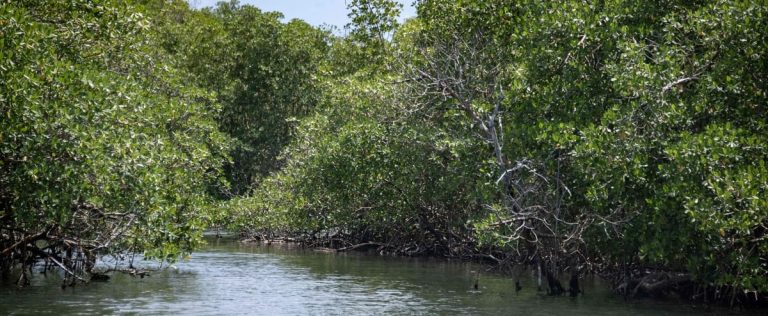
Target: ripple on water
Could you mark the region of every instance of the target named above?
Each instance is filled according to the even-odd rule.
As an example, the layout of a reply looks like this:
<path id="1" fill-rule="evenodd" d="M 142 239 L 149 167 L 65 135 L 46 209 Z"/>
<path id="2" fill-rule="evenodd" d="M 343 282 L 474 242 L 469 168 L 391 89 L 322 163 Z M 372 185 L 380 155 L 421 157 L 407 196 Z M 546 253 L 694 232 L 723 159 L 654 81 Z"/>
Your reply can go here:
<path id="1" fill-rule="evenodd" d="M 463 263 L 455 263 L 436 260 L 391 258 L 353 254 L 316 253 L 293 248 L 266 247 L 228 242 L 221 242 L 193 255 L 192 260 L 178 263 L 175 268 L 157 272 L 146 278 L 140 279 L 121 274 L 114 275 L 110 281 L 60 290 L 60 278 L 35 276 L 31 287 L 20 290 L 6 284 L 0 285 L 0 314 L 126 314 L 263 315 L 325 315 L 462 314 L 583 315 L 692 315 L 698 312 L 687 306 L 652 302 L 628 304 L 597 287 L 587 289 L 588 295 L 577 299 L 542 297 L 533 290 L 532 279 L 522 278 L 524 290 L 516 295 L 510 278 L 491 274 L 481 274 L 479 291 L 470 290 L 478 267 Z"/>

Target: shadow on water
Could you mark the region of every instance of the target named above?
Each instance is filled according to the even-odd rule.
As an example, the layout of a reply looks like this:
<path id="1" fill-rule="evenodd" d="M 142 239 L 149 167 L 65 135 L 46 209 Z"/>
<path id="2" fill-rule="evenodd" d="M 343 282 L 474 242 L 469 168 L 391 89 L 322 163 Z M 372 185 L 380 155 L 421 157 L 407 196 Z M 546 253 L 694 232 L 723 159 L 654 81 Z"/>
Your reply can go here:
<path id="1" fill-rule="evenodd" d="M 63 289 L 59 287 L 61 278 L 50 274 L 46 277 L 36 274 L 30 287 L 18 290 L 11 282 L 0 284 L 0 314 L 177 314 L 214 315 L 245 314 L 286 315 L 317 314 L 350 315 L 389 314 L 511 314 L 534 315 L 701 315 L 703 311 L 684 304 L 639 300 L 628 303 L 610 293 L 596 280 L 584 280 L 586 295 L 574 299 L 567 297 L 548 297 L 536 292 L 534 280 L 528 273 L 521 278 L 523 290 L 516 293 L 513 280 L 505 276 L 484 272 L 482 265 L 425 258 L 396 258 L 354 253 L 320 253 L 286 245 L 242 244 L 232 240 L 211 239 L 209 246 L 186 261 L 142 279 L 116 273 L 110 281 Z M 736 311 L 715 310 L 703 314 L 714 315 L 740 314 Z M 472 289 L 477 279 L 478 290 Z"/>

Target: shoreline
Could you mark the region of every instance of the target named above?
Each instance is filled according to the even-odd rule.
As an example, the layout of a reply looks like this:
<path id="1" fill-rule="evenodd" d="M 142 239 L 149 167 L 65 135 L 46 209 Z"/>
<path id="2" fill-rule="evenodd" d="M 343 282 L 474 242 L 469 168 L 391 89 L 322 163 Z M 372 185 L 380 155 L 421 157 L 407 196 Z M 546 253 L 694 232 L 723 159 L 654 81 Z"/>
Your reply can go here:
<path id="1" fill-rule="evenodd" d="M 663 296 L 655 293 L 642 293 L 641 282 L 657 281 L 649 284 L 659 286 L 660 278 L 679 278 L 680 280 L 669 280 L 673 283 L 685 281 L 695 283 L 687 273 L 680 272 L 676 273 L 660 270 L 646 270 L 644 277 L 634 279 L 619 285 L 620 287 L 610 287 L 611 281 L 610 277 L 599 271 L 588 271 L 579 275 L 579 281 L 588 277 L 599 278 L 616 297 L 623 297 L 627 303 L 640 302 L 647 300 L 665 302 L 673 301 L 677 304 L 698 307 L 702 306 L 707 310 L 720 308 L 731 311 L 736 310 L 768 310 L 768 294 L 758 294 L 759 300 L 745 303 L 744 298 L 748 298 L 746 294 L 732 304 L 722 300 L 706 300 L 702 293 L 696 298 L 686 298 L 678 292 L 670 293 L 666 289 Z M 509 267 L 501 266 L 498 262 L 478 254 L 472 256 L 456 257 L 437 255 L 426 255 L 410 256 L 402 254 L 384 252 L 380 248 L 391 245 L 375 242 L 366 242 L 339 248 L 307 245 L 312 242 L 292 237 L 277 237 L 270 239 L 263 239 L 259 237 L 237 237 L 235 233 L 228 236 L 219 238 L 233 238 L 236 242 L 244 244 L 259 244 L 267 246 L 276 245 L 295 247 L 315 252 L 333 254 L 355 252 L 373 256 L 383 256 L 403 258 L 428 258 L 437 260 L 470 262 L 487 267 L 486 271 L 491 271 L 507 276 L 516 281 L 521 277 L 514 277 L 514 270 L 520 270 L 524 273 L 532 271 L 536 267 L 520 264 Z M 537 293 L 543 296 L 550 297 L 574 297 L 565 289 L 561 289 L 558 294 L 550 294 L 548 280 L 544 280 Z M 563 281 L 567 279 L 570 274 L 566 271 L 558 271 L 553 278 L 558 282 L 552 285 L 558 284 L 562 287 Z M 578 297 L 585 294 L 579 292 Z M 617 274 L 613 270 L 610 274 Z"/>

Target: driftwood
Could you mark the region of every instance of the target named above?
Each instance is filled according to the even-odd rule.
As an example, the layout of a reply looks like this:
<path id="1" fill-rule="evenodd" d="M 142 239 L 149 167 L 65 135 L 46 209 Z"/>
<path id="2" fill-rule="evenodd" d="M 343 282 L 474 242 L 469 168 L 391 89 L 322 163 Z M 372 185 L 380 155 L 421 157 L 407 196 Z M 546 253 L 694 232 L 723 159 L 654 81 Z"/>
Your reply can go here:
<path id="1" fill-rule="evenodd" d="M 338 252 L 342 252 L 360 249 L 361 248 L 380 247 L 384 247 L 388 246 L 385 244 L 374 242 L 365 242 L 367 243 L 362 243 L 350 246 L 337 249 Z"/>

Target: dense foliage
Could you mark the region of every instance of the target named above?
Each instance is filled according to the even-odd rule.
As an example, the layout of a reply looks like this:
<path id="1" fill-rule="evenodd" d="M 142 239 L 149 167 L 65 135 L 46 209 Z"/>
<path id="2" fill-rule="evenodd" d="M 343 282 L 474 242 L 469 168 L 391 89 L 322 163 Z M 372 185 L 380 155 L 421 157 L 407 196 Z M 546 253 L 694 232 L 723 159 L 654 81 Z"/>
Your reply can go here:
<path id="1" fill-rule="evenodd" d="M 233 161 L 225 167 L 232 191 L 219 192 L 225 197 L 246 194 L 262 177 L 280 166 L 280 160 L 275 158 L 289 141 L 295 121 L 311 112 L 319 101 L 319 69 L 327 51 L 327 32 L 314 28 L 300 20 L 281 23 L 282 14 L 275 12 L 263 12 L 253 6 L 241 6 L 235 1 L 219 3 L 215 8 L 193 12 L 184 1 L 151 2 L 151 10 L 157 12 L 157 32 L 161 34 L 161 47 L 178 61 L 179 67 L 188 71 L 190 81 L 215 94 L 223 109 L 217 117 L 221 130 L 237 140 L 231 154 Z"/>
<path id="2" fill-rule="evenodd" d="M 555 270 L 591 267 L 622 272 L 615 281 L 627 283 L 628 276 L 648 269 L 687 272 L 698 282 L 748 291 L 767 291 L 765 146 L 766 62 L 766 6 L 730 2 L 700 3 L 675 2 L 643 3 L 608 1 L 590 5 L 575 3 L 510 3 L 506 1 L 420 1 L 419 16 L 400 27 L 383 50 L 390 67 L 358 66 L 356 74 L 327 80 L 320 112 L 303 120 L 291 145 L 283 152 L 288 164 L 266 180 L 253 197 L 234 208 L 244 210 L 237 223 L 254 231 L 295 232 L 316 242 L 341 247 L 376 244 L 382 250 L 412 255 L 424 253 L 484 257 L 500 263 L 531 263 Z M 352 47 L 343 40 L 331 51 Z M 365 32 L 352 33 L 353 44 Z M 386 14 L 387 10 L 369 10 L 369 14 Z M 385 21 L 376 16 L 358 21 Z"/>
<path id="3" fill-rule="evenodd" d="M 0 6 L 0 99 L 0 230 L 2 234 L 0 264 L 5 275 L 16 261 L 29 265 L 42 258 L 66 270 L 69 280 L 82 279 L 82 272 L 90 272 L 97 254 L 145 251 L 145 256 L 172 261 L 180 254 L 188 253 L 199 244 L 211 199 L 204 191 L 216 182 L 227 151 L 227 139 L 219 130 L 213 116 L 220 110 L 208 92 L 184 84 L 178 71 L 166 62 L 150 29 L 152 24 L 138 9 L 125 6 L 122 1 L 34 1 L 3 2 Z M 24 273 L 19 282 L 28 282 Z"/>
<path id="4" fill-rule="evenodd" d="M 550 277 L 558 271 L 597 271 L 609 275 L 626 295 L 674 290 L 689 299 L 754 300 L 768 293 L 767 111 L 768 91 L 768 5 L 734 1 L 577 2 L 417 0 L 418 16 L 398 24 L 399 4 L 386 0 L 356 0 L 349 3 L 351 21 L 342 37 L 297 20 L 282 22 L 282 15 L 232 1 L 195 11 L 183 1 L 109 1 L 53 1 L 2 4 L 0 51 L 1 82 L 0 189 L 4 268 L 26 256 L 35 239 L 61 237 L 51 248 L 93 243 L 92 249 L 145 249 L 149 255 L 167 259 L 194 246 L 205 219 L 257 238 L 291 237 L 314 245 L 344 249 L 374 248 L 386 253 L 483 258 L 501 267 L 529 264 Z"/>

